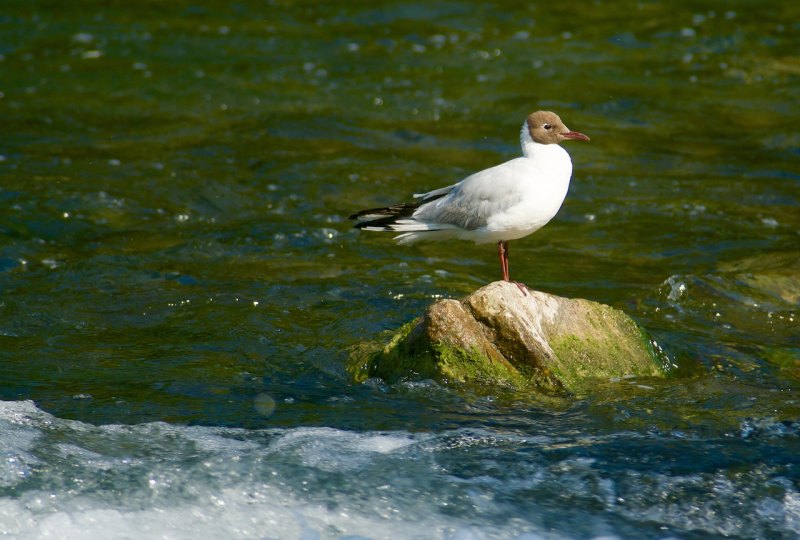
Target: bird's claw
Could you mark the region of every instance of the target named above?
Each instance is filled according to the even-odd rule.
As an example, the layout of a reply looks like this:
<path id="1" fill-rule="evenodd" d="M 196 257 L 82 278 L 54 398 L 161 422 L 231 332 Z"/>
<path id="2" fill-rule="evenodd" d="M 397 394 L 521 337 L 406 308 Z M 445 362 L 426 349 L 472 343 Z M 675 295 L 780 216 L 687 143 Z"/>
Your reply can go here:
<path id="1" fill-rule="evenodd" d="M 503 280 L 514 284 L 515 284 L 523 294 L 525 296 L 527 296 L 527 291 L 530 290 L 528 286 L 526 284 L 508 279 Z"/>

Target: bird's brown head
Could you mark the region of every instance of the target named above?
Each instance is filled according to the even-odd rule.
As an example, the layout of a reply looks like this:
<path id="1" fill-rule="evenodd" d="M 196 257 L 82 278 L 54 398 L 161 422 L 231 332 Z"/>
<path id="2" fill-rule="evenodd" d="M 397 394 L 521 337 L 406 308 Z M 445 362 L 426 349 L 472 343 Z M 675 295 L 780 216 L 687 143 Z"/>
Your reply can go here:
<path id="1" fill-rule="evenodd" d="M 528 115 L 527 122 L 527 127 L 532 140 L 537 143 L 544 144 L 557 144 L 565 140 L 573 139 L 577 140 L 590 141 L 589 137 L 581 133 L 574 131 L 570 131 L 563 123 L 558 115 L 550 111 L 537 111 Z"/>

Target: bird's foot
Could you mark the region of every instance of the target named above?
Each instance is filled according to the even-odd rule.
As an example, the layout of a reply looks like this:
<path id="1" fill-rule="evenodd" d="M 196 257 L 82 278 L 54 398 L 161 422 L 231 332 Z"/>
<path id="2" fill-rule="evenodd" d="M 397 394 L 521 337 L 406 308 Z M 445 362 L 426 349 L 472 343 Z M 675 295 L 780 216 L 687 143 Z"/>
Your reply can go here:
<path id="1" fill-rule="evenodd" d="M 516 281 L 509 280 L 509 281 L 517 286 L 524 296 L 527 296 L 527 291 L 529 290 L 528 286 L 523 283 Z"/>

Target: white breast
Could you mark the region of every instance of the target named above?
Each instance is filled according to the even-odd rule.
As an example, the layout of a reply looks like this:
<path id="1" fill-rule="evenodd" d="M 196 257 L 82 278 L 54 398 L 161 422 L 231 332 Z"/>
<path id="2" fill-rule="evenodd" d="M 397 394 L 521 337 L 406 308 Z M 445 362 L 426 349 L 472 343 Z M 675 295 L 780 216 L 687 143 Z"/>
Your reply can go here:
<path id="1" fill-rule="evenodd" d="M 568 153 L 557 144 L 543 145 L 531 142 L 531 146 L 523 149 L 527 157 L 515 160 L 514 174 L 517 178 L 515 184 L 519 192 L 519 202 L 492 216 L 487 220 L 486 232 L 490 234 L 491 240 L 511 240 L 523 237 L 539 229 L 551 220 L 559 210 L 566 196 L 572 171 L 572 164 Z"/>

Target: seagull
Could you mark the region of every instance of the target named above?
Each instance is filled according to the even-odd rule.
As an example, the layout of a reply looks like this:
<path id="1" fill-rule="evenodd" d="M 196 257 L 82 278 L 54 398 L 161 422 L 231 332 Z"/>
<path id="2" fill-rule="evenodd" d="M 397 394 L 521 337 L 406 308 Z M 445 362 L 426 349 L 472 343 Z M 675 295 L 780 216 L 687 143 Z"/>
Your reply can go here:
<path id="1" fill-rule="evenodd" d="M 568 140 L 590 141 L 588 136 L 568 129 L 556 113 L 548 111 L 538 111 L 530 114 L 523 124 L 520 135 L 523 156 L 473 174 L 454 184 L 413 196 L 419 201 L 360 211 L 348 217 L 357 221 L 355 227 L 367 231 L 387 231 L 401 233 L 394 238 L 402 245 L 422 240 L 445 240 L 454 239 L 471 240 L 477 243 L 497 243 L 503 281 L 509 281 L 509 241 L 519 239 L 536 231 L 548 223 L 558 213 L 567 193 L 572 171 L 570 154 L 558 144 Z M 514 282 L 525 295 L 524 284 Z"/>

